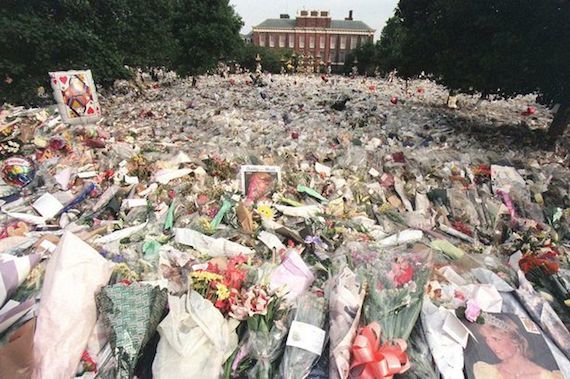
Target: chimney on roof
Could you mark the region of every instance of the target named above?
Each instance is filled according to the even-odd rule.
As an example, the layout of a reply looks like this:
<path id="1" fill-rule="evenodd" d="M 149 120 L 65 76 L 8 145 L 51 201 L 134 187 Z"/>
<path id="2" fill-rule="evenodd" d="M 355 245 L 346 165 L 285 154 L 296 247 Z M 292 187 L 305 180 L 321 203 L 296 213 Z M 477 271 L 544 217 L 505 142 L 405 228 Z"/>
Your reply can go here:
<path id="1" fill-rule="evenodd" d="M 308 16 L 308 11 L 304 10 L 303 9 L 300 13 L 300 16 Z"/>
<path id="2" fill-rule="evenodd" d="M 349 15 L 346 19 L 345 17 L 345 20 L 352 21 L 353 19 L 353 10 L 351 10 L 349 11 Z"/>
<path id="3" fill-rule="evenodd" d="M 280 19 L 290 19 L 290 18 L 289 14 L 280 14 Z"/>

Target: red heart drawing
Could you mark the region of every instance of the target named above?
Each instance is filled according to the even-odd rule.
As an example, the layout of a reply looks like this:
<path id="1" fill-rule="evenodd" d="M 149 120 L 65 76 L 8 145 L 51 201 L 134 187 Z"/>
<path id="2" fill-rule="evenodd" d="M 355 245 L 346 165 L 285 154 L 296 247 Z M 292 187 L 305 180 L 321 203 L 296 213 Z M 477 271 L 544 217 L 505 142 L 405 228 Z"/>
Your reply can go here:
<path id="1" fill-rule="evenodd" d="M 93 108 L 91 106 L 89 109 L 88 107 L 87 113 L 89 114 L 93 114 L 95 112 Z"/>
<path id="2" fill-rule="evenodd" d="M 62 76 L 58 79 L 64 84 L 66 84 L 67 80 L 67 76 Z"/>
<path id="3" fill-rule="evenodd" d="M 53 82 L 55 86 L 57 84 L 57 80 L 54 79 Z"/>

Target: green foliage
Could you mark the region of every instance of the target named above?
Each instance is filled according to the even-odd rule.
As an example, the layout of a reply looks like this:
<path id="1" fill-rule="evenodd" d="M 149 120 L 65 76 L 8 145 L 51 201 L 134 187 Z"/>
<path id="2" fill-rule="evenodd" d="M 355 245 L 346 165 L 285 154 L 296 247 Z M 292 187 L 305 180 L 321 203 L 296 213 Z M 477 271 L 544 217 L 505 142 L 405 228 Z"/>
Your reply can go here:
<path id="1" fill-rule="evenodd" d="M 244 44 L 234 56 L 235 61 L 243 67 L 248 69 L 252 72 L 255 72 L 256 64 L 255 58 L 258 53 L 260 57 L 262 67 L 265 72 L 278 73 L 281 71 L 282 64 L 281 59 L 289 60 L 293 52 L 287 49 L 273 49 L 252 45 L 254 44 Z"/>
<path id="2" fill-rule="evenodd" d="M 215 65 L 220 58 L 233 55 L 243 43 L 239 34 L 242 24 L 241 19 L 230 5 L 228 0 L 177 0 L 176 13 L 173 22 L 174 35 L 178 42 L 180 48 L 180 52 L 176 59 L 176 66 L 180 74 L 196 74 L 204 72 Z"/>
<path id="3" fill-rule="evenodd" d="M 346 55 L 345 62 L 343 69 L 343 73 L 347 74 L 351 73 L 353 68 L 355 59 L 357 60 L 358 73 L 362 75 L 372 75 L 379 65 L 379 53 L 378 46 L 371 42 L 366 42 L 355 49 Z"/>
<path id="4" fill-rule="evenodd" d="M 0 58 L 0 101 L 29 105 L 37 105 L 52 101 L 51 96 L 41 100 L 36 93 L 37 87 L 43 86 L 49 94 L 48 71 L 90 68 L 97 84 L 109 85 L 116 79 L 128 78 L 131 74 L 123 65 L 146 68 L 161 66 L 184 73 L 201 73 L 213 66 L 221 55 L 231 54 L 242 43 L 239 34 L 241 20 L 226 0 L 2 0 L 0 11 L 0 44 L 2 51 Z"/>
<path id="5" fill-rule="evenodd" d="M 570 98 L 570 45 L 570 3 L 556 0 L 544 0 L 538 4 L 531 0 L 400 0 L 396 14 L 402 24 L 397 28 L 387 29 L 381 34 L 387 42 L 389 36 L 392 42 L 385 45 L 392 47 L 387 55 L 393 59 L 401 77 L 411 77 L 419 74 L 423 71 L 450 89 L 465 93 L 493 94 L 507 98 L 521 94 L 540 93 L 539 100 L 546 104 L 562 103 L 562 109 L 568 109 L 567 105 Z M 559 120 L 563 126 L 568 124 L 568 112 L 559 112 L 559 117 L 565 116 L 566 120 Z"/>
<path id="6" fill-rule="evenodd" d="M 10 101 L 21 104 L 29 104 L 41 102 L 36 95 L 36 88 L 41 85 L 49 92 L 50 87 L 47 72 L 57 70 L 91 68 L 98 79 L 103 79 L 127 76 L 126 70 L 122 66 L 121 57 L 114 51 L 110 51 L 104 42 L 94 31 L 94 23 L 89 13 L 90 9 L 88 2 L 44 1 L 30 1 L 6 0 L 0 10 L 0 24 L 5 26 L 0 29 L 0 44 L 2 48 L 0 59 L 0 71 L 1 81 L 0 102 Z M 11 84 L 4 82 L 7 77 L 13 80 Z"/>
<path id="7" fill-rule="evenodd" d="M 405 39 L 405 30 L 402 25 L 402 20 L 396 16 L 392 16 L 387 22 L 381 33 L 381 37 L 377 44 L 377 53 L 379 69 L 381 73 L 386 74 L 398 68 L 403 62 L 404 57 L 402 53 L 402 44 Z"/>

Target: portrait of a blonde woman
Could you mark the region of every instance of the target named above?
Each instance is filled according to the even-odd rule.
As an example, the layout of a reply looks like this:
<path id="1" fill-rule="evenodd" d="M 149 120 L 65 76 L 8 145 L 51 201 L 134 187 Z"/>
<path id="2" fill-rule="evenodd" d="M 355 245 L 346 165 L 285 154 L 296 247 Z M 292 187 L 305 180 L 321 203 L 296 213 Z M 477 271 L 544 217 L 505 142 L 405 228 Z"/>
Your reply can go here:
<path id="1" fill-rule="evenodd" d="M 538 332 L 530 333 L 517 318 L 499 317 L 492 315 L 487 315 L 484 324 L 473 324 L 469 327 L 477 341 L 470 341 L 471 347 L 466 353 L 466 360 L 475 361 L 472 365 L 472 374 L 475 379 L 562 379 L 563 376 L 557 367 L 553 357 L 548 349 L 546 344 Z"/>

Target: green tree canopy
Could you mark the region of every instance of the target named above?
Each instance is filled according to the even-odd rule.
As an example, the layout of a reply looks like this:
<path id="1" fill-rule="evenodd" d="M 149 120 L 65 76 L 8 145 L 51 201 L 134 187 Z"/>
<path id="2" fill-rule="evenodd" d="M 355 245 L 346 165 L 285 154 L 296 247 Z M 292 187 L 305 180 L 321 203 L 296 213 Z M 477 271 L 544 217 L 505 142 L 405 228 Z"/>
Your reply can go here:
<path id="1" fill-rule="evenodd" d="M 404 77 L 411 77 L 423 71 L 431 75 L 435 80 L 451 89 L 466 93 L 480 92 L 484 94 L 494 94 L 504 97 L 512 97 L 519 94 L 538 93 L 542 102 L 549 105 L 560 103 L 560 109 L 551 128 L 551 135 L 555 137 L 563 132 L 570 119 L 570 66 L 565 62 L 570 62 L 570 29 L 568 25 L 570 18 L 570 3 L 566 1 L 544 0 L 539 3 L 529 0 L 400 0 L 396 13 L 401 22 L 402 30 L 387 29 L 383 34 L 384 38 L 395 40 L 396 51 L 402 52 L 393 54 L 389 58 L 395 60 L 398 71 Z"/>
<path id="2" fill-rule="evenodd" d="M 227 56 L 242 44 L 239 34 L 241 20 L 226 0 L 3 0 L 0 9 L 0 44 L 2 51 L 0 58 L 0 102 L 35 105 L 48 101 L 37 98 L 36 87 L 49 88 L 48 71 L 91 68 L 96 83 L 107 85 L 120 78 L 128 78 L 130 74 L 124 65 L 146 68 L 161 66 L 178 71 L 183 74 L 204 72 L 215 64 L 221 55 Z"/>

